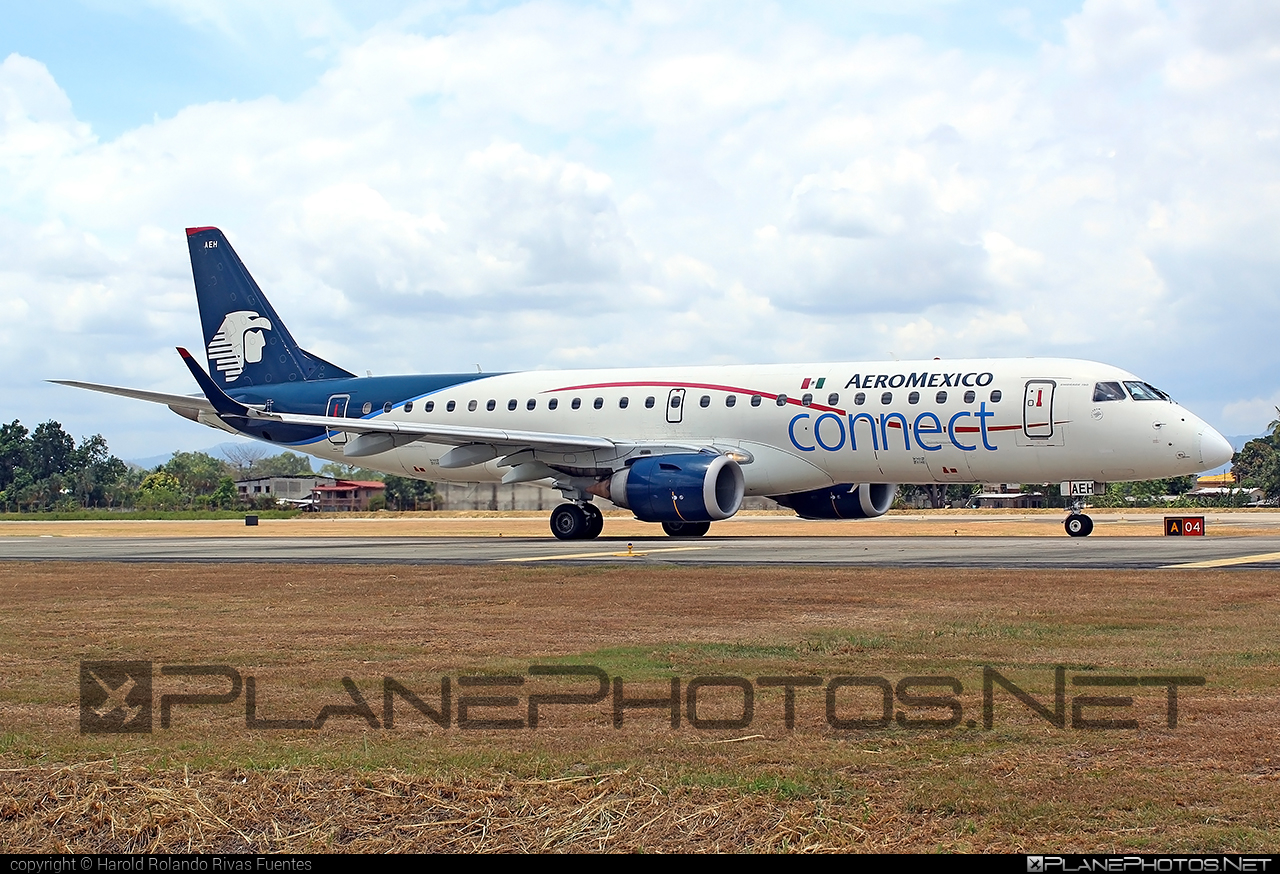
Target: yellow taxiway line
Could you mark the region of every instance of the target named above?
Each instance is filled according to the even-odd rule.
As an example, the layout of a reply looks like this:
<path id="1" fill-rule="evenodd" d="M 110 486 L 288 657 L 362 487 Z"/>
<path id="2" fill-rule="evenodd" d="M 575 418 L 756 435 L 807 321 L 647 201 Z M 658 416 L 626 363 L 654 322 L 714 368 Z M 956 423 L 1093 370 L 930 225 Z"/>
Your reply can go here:
<path id="1" fill-rule="evenodd" d="M 1268 553 L 1180 564 L 1166 565 L 1161 569 L 1195 569 L 1214 568 L 1262 562 L 1280 561 L 1280 552 Z"/>
<path id="2" fill-rule="evenodd" d="M 662 547 L 645 551 L 610 552 L 600 552 L 550 555 L 530 557 L 520 557 L 497 560 L 497 563 L 508 562 L 532 562 L 536 561 L 608 557 L 635 558 L 642 557 L 654 553 L 678 552 L 716 549 L 719 546 L 692 546 L 688 547 Z"/>

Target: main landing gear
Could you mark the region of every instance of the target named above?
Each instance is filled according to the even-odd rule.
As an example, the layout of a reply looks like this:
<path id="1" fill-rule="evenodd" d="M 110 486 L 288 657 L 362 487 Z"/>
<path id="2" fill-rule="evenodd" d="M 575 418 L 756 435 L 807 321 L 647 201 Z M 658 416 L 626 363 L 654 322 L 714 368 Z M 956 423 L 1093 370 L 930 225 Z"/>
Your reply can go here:
<path id="1" fill-rule="evenodd" d="M 552 512 L 550 518 L 550 528 L 555 537 L 561 540 L 588 540 L 597 538 L 602 532 L 604 521 L 601 511 L 591 503 L 567 503 L 557 506 Z M 711 522 L 664 522 L 661 527 L 668 536 L 682 538 L 702 537 L 708 533 Z"/>
<path id="2" fill-rule="evenodd" d="M 554 508 L 550 518 L 550 528 L 557 539 L 564 540 L 593 539 L 601 534 L 604 522 L 602 512 L 591 503 L 579 504 L 566 503 Z"/>
<path id="3" fill-rule="evenodd" d="M 665 533 L 672 537 L 701 537 L 708 533 L 711 522 L 696 523 L 690 522 L 663 522 L 662 526 Z"/>

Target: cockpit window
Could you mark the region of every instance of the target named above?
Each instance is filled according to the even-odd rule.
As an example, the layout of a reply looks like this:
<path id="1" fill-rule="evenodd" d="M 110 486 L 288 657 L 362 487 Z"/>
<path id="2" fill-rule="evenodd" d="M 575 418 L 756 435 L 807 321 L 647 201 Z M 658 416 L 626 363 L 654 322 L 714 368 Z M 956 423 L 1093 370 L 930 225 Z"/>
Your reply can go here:
<path id="1" fill-rule="evenodd" d="M 1100 382 L 1095 385 L 1093 396 L 1093 402 L 1099 402 L 1122 400 L 1126 398 L 1125 393 L 1119 382 Z"/>
<path id="2" fill-rule="evenodd" d="M 1135 401 L 1158 400 L 1170 400 L 1169 396 L 1158 389 L 1144 382 L 1132 381 L 1126 381 L 1124 384 Z"/>

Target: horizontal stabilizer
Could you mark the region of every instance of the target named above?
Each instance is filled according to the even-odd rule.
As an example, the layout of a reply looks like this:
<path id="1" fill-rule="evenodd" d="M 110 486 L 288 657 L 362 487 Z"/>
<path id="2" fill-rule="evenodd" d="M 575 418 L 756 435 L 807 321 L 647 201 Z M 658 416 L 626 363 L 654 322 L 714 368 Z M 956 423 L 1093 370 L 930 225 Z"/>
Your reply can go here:
<path id="1" fill-rule="evenodd" d="M 214 413 L 216 408 L 204 397 L 173 394 L 105 385 L 73 380 L 47 380 L 52 383 L 162 404 L 175 408 Z"/>

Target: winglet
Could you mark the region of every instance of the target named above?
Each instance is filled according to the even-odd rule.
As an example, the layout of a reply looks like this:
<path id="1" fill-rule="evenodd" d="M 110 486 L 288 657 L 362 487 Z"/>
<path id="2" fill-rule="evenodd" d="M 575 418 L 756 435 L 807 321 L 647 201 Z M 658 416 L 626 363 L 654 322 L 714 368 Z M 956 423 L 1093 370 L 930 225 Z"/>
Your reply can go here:
<path id="1" fill-rule="evenodd" d="M 249 418 L 250 414 L 249 408 L 229 397 L 205 372 L 186 349 L 182 347 L 176 347 L 180 355 L 208 400 L 219 414 Z"/>

